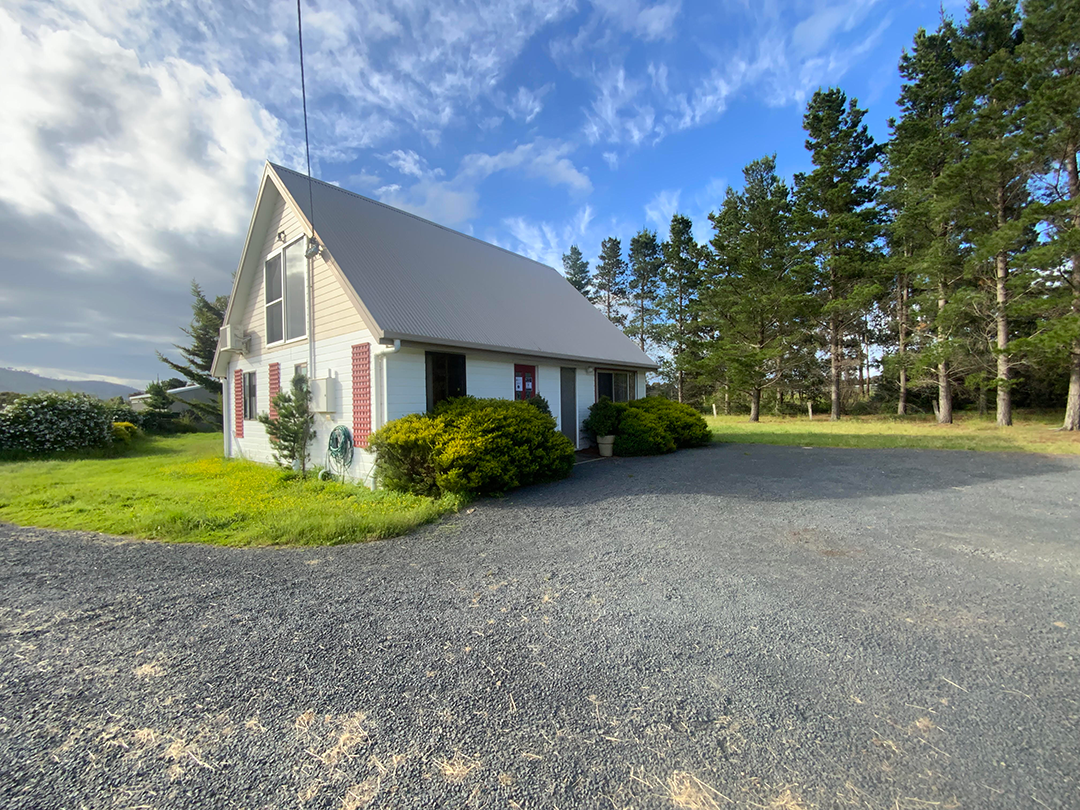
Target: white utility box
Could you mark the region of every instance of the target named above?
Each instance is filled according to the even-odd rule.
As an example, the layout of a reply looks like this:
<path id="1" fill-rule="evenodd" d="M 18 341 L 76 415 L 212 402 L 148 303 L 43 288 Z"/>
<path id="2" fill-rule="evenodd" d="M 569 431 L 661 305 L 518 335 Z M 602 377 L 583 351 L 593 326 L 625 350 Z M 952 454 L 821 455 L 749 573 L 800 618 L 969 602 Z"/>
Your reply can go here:
<path id="1" fill-rule="evenodd" d="M 311 395 L 312 410 L 321 413 L 330 413 L 334 411 L 334 401 L 333 392 L 334 380 L 330 377 L 320 377 L 309 380 L 309 384 Z"/>

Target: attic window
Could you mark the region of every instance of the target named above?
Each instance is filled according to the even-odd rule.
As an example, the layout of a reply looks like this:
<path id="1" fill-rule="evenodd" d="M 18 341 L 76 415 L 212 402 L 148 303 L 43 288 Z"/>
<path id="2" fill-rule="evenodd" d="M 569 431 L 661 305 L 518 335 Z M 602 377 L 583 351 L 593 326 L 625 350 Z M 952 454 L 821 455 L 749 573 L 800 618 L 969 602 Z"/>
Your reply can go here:
<path id="1" fill-rule="evenodd" d="M 304 337 L 306 333 L 306 261 L 303 249 L 303 240 L 298 240 L 266 260 L 264 277 L 265 289 L 266 341 L 268 345 Z"/>

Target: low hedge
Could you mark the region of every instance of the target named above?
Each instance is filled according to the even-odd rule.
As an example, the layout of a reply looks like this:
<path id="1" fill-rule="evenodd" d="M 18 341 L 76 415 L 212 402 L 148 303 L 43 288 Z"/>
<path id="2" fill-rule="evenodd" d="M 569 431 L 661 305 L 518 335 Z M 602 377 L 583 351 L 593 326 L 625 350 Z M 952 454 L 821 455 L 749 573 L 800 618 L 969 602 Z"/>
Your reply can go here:
<path id="1" fill-rule="evenodd" d="M 503 492 L 516 487 L 565 477 L 572 471 L 575 452 L 570 441 L 556 430 L 556 420 L 525 401 L 463 397 L 441 403 L 434 414 L 415 414 L 389 423 L 371 436 L 370 446 L 376 453 L 376 479 L 386 488 L 415 494 L 434 495 L 449 493 L 489 494 Z"/>
<path id="2" fill-rule="evenodd" d="M 614 454 L 622 456 L 653 455 L 670 452 L 677 449 L 707 445 L 711 440 L 711 433 L 703 417 L 693 407 L 660 397 L 652 397 L 617 404 L 604 396 L 590 407 L 589 415 L 582 425 L 594 438 L 607 435 L 615 435 Z"/>
<path id="3" fill-rule="evenodd" d="M 41 392 L 20 397 L 0 410 L 0 456 L 15 457 L 37 457 L 72 451 L 109 446 L 114 440 L 112 413 L 103 401 L 87 394 L 75 393 Z"/>
<path id="4" fill-rule="evenodd" d="M 690 406 L 661 397 L 649 397 L 644 399 L 635 400 L 628 403 L 628 408 L 643 411 L 656 417 L 671 436 L 677 448 L 698 447 L 708 445 L 711 440 L 711 433 L 703 416 Z"/>

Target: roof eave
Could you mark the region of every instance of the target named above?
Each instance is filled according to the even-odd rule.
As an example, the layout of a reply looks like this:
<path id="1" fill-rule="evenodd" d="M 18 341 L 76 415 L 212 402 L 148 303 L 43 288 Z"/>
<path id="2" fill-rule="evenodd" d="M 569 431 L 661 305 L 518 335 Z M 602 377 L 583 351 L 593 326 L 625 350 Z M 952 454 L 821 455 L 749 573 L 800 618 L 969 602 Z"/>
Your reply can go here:
<path id="1" fill-rule="evenodd" d="M 642 355 L 645 362 L 619 359 L 555 353 L 521 347 L 501 346 L 454 341 L 413 334 L 386 332 L 381 341 L 399 340 L 417 344 L 433 345 L 442 347 L 468 349 L 563 361 L 569 361 L 579 364 L 607 367 L 614 366 L 637 369 L 657 370 L 659 366 L 646 355 Z"/>

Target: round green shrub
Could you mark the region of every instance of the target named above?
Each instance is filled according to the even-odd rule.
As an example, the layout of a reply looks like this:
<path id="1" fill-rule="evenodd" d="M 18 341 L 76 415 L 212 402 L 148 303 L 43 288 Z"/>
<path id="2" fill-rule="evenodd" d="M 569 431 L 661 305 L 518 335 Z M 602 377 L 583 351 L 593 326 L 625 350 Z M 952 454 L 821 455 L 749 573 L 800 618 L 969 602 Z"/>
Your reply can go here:
<path id="1" fill-rule="evenodd" d="M 676 443 L 659 418 L 643 409 L 627 409 L 620 421 L 613 448 L 615 454 L 619 456 L 638 456 L 668 453 L 676 450 Z"/>
<path id="2" fill-rule="evenodd" d="M 644 411 L 657 418 L 675 442 L 678 448 L 696 447 L 708 445 L 711 440 L 711 433 L 703 416 L 690 406 L 661 397 L 650 397 L 629 402 L 628 408 Z"/>
<path id="3" fill-rule="evenodd" d="M 607 397 L 602 397 L 589 407 L 589 415 L 582 423 L 584 430 L 595 438 L 616 434 L 622 417 L 627 409 L 627 405 L 623 403 L 614 403 Z"/>
<path id="4" fill-rule="evenodd" d="M 544 415 L 553 416 L 549 402 L 541 395 L 537 394 L 530 398 L 526 398 L 524 401 L 541 411 Z"/>
<path id="5" fill-rule="evenodd" d="M 555 420 L 527 402 L 465 397 L 441 403 L 434 415 L 413 415 L 391 422 L 372 435 L 370 445 L 376 453 L 376 476 L 380 483 L 389 489 L 417 494 L 462 493 L 485 494 L 503 492 L 516 487 L 565 477 L 572 470 L 574 457 L 573 445 L 556 428 Z"/>
<path id="6" fill-rule="evenodd" d="M 369 437 L 369 446 L 376 454 L 376 476 L 382 486 L 390 490 L 418 495 L 438 495 L 436 456 L 436 447 L 440 440 L 444 429 L 444 421 L 441 417 L 422 414 L 413 414 L 389 422 Z"/>

